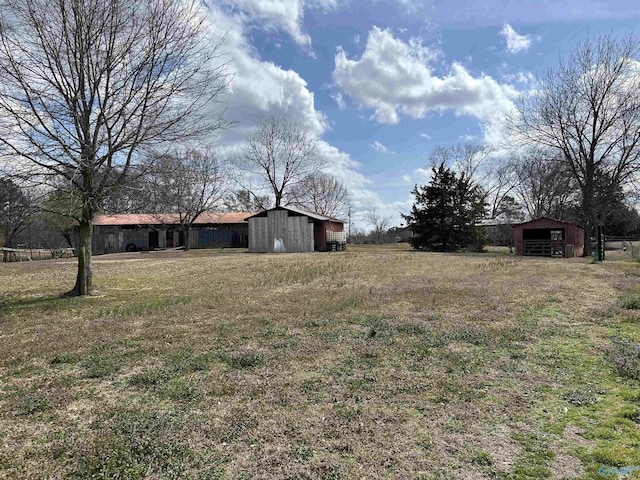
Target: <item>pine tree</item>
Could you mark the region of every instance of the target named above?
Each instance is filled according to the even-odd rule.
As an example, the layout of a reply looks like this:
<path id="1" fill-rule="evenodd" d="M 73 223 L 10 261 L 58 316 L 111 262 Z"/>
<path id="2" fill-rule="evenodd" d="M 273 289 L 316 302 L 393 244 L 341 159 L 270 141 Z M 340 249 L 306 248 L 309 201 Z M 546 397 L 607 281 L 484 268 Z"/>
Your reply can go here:
<path id="1" fill-rule="evenodd" d="M 464 248 L 472 248 L 480 251 L 486 243 L 483 232 L 474 224 L 483 216 L 486 205 L 482 199 L 481 190 L 463 172 L 459 176 L 450 169 L 445 167 L 444 162 L 437 167 L 432 167 L 433 175 L 431 182 L 424 186 L 415 186 L 412 192 L 415 198 L 415 202 L 412 208 L 411 214 L 404 216 L 405 220 L 412 226 L 414 233 L 411 243 L 414 248 L 438 251 L 454 251 Z"/>

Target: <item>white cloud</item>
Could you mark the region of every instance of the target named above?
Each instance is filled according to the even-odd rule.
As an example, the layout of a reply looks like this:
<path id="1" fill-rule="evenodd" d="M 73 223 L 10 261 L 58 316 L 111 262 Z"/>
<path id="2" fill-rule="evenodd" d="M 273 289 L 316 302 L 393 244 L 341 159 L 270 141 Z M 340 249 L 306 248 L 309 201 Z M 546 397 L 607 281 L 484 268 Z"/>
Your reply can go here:
<path id="1" fill-rule="evenodd" d="M 391 154 L 396 153 L 392 150 L 391 150 L 381 143 L 376 140 L 371 144 L 371 148 L 380 153 L 389 154 Z"/>
<path id="2" fill-rule="evenodd" d="M 345 110 L 347 105 L 341 92 L 337 92 L 333 94 L 331 94 L 331 98 L 333 98 L 336 103 L 336 104 L 340 110 Z"/>
<path id="3" fill-rule="evenodd" d="M 431 169 L 427 168 L 417 168 L 410 172 L 402 175 L 402 180 L 407 184 L 412 185 L 419 185 L 419 186 L 428 184 L 431 180 L 433 174 Z"/>
<path id="4" fill-rule="evenodd" d="M 303 32 L 301 26 L 303 17 L 304 7 L 302 0 L 233 0 L 230 2 L 250 16 L 253 21 L 258 21 L 262 22 L 262 26 L 279 27 L 289 34 L 296 43 L 301 46 L 311 46 L 311 39 L 309 35 Z"/>
<path id="5" fill-rule="evenodd" d="M 526 72 L 521 71 L 516 73 L 511 73 L 502 75 L 502 78 L 506 81 L 512 83 L 518 83 L 524 85 L 530 85 L 535 83 L 536 79 L 535 75 L 531 72 L 528 71 Z"/>
<path id="6" fill-rule="evenodd" d="M 281 116 L 288 119 L 304 122 L 312 133 L 320 137 L 327 128 L 328 122 L 322 112 L 316 110 L 313 93 L 309 89 L 305 81 L 297 72 L 284 69 L 270 62 L 265 62 L 258 58 L 254 50 L 247 40 L 245 33 L 246 24 L 241 13 L 230 14 L 214 7 L 210 11 L 210 21 L 216 30 L 227 32 L 226 50 L 229 72 L 233 77 L 232 84 L 220 104 L 211 107 L 215 111 L 225 107 L 227 111 L 226 118 L 235 122 L 234 126 L 220 133 L 218 140 L 224 152 L 239 146 L 253 129 L 257 120 L 268 115 Z M 388 211 L 394 210 L 383 202 L 378 195 L 370 189 L 372 182 L 359 171 L 360 165 L 344 152 L 326 142 L 321 140 L 319 144 L 319 150 L 327 162 L 326 172 L 332 174 L 347 187 L 353 200 L 354 225 L 358 225 L 358 212 L 370 209 L 372 204 Z M 336 92 L 336 99 L 341 94 Z"/>
<path id="7" fill-rule="evenodd" d="M 481 140 L 475 135 L 469 134 L 463 134 L 458 136 L 458 139 L 463 142 L 468 143 L 477 143 Z"/>
<path id="8" fill-rule="evenodd" d="M 326 172 L 334 176 L 343 183 L 350 193 L 352 206 L 352 224 L 354 231 L 358 229 L 366 231 L 369 227 L 366 220 L 366 212 L 375 207 L 378 211 L 392 219 L 393 225 L 401 221 L 399 204 L 404 208 L 406 202 L 394 203 L 385 203 L 378 194 L 370 189 L 373 182 L 358 171 L 360 167 L 359 163 L 353 160 L 348 154 L 321 140 L 319 147 L 322 154 L 327 161 Z"/>
<path id="9" fill-rule="evenodd" d="M 512 100 L 519 94 L 512 86 L 501 84 L 488 75 L 472 76 L 461 63 L 454 62 L 446 75 L 439 77 L 430 69 L 430 63 L 439 56 L 439 51 L 424 46 L 415 38 L 406 43 L 394 37 L 390 31 L 374 27 L 369 33 L 365 50 L 359 60 L 349 59 L 341 47 L 335 57 L 334 81 L 346 94 L 364 106 L 374 110 L 373 118 L 380 123 L 397 124 L 402 114 L 415 118 L 422 118 L 430 111 L 452 110 L 461 115 L 470 115 L 479 118 L 488 134 L 497 128 L 503 115 L 514 107 Z"/>
<path id="10" fill-rule="evenodd" d="M 431 140 L 432 138 L 431 136 L 426 133 L 420 133 L 420 137 L 425 139 L 427 140 Z"/>
<path id="11" fill-rule="evenodd" d="M 432 177 L 433 173 L 431 169 L 419 168 L 415 170 L 415 174 L 417 174 L 421 180 L 421 181 L 426 182 L 430 181 Z"/>
<path id="12" fill-rule="evenodd" d="M 303 29 L 304 10 L 310 8 L 325 10 L 335 9 L 338 5 L 338 0 L 226 0 L 226 4 L 231 5 L 243 12 L 243 21 L 267 30 L 281 29 L 291 37 L 298 46 L 309 48 L 310 53 L 311 37 Z"/>
<path id="13" fill-rule="evenodd" d="M 499 34 L 504 37 L 507 45 L 507 50 L 511 53 L 517 53 L 522 51 L 526 51 L 531 45 L 531 38 L 527 35 L 521 35 L 516 32 L 509 24 L 505 24 Z"/>
<path id="14" fill-rule="evenodd" d="M 321 135 L 327 127 L 327 121 L 324 115 L 315 108 L 314 94 L 309 90 L 305 81 L 298 73 L 292 70 L 285 70 L 275 64 L 260 60 L 245 36 L 245 25 L 241 14 L 229 15 L 214 7 L 210 11 L 210 21 L 215 30 L 226 32 L 226 40 L 225 44 L 227 67 L 231 80 L 230 87 L 219 103 L 211 106 L 214 111 L 226 107 L 226 118 L 234 123 L 233 127 L 221 134 L 220 141 L 223 145 L 232 145 L 243 141 L 250 130 L 254 128 L 257 120 L 268 115 L 280 116 L 288 119 L 303 122 L 314 134 Z"/>
<path id="15" fill-rule="evenodd" d="M 427 183 L 431 180 L 433 173 L 431 169 L 427 168 L 418 168 L 409 174 L 404 175 L 410 180 L 409 183 L 423 185 Z"/>

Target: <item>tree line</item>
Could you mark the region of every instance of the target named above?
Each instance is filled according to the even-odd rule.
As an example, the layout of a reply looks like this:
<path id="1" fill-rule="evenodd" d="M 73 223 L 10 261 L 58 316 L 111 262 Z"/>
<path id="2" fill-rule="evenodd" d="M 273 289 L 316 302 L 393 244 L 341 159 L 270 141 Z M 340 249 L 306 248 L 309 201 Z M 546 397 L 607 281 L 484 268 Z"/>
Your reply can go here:
<path id="1" fill-rule="evenodd" d="M 484 241 L 478 222 L 486 216 L 506 215 L 512 222 L 544 216 L 584 225 L 584 255 L 592 255 L 591 239 L 599 226 L 609 233 L 623 235 L 640 233 L 638 213 L 634 207 L 637 200 L 637 183 L 640 165 L 640 42 L 630 35 L 618 40 L 607 34 L 581 43 L 554 68 L 538 79 L 537 87 L 520 97 L 515 113 L 504 119 L 508 134 L 507 154 L 498 155 L 480 144 L 436 147 L 431 154 L 432 178 L 428 185 L 416 186 L 413 191 L 415 202 L 411 212 L 403 216 L 417 234 L 412 241 L 415 247 L 437 250 L 454 250 L 460 248 L 481 248 Z"/>
<path id="2" fill-rule="evenodd" d="M 211 141 L 221 131 L 232 127 L 220 102 L 233 80 L 224 49 L 225 39 L 207 21 L 205 7 L 200 1 L 147 0 L 5 0 L 0 21 L 0 152 L 4 166 L 0 192 L 1 226 L 5 244 L 14 242 L 22 228 L 34 219 L 68 233 L 70 224 L 79 231 L 77 279 L 70 293 L 82 295 L 93 293 L 91 258 L 92 221 L 98 212 L 150 212 L 177 213 L 186 232 L 200 214 L 213 208 L 252 210 L 292 204 L 333 216 L 343 214 L 349 203 L 348 193 L 341 183 L 322 171 L 326 165 L 318 139 L 302 123 L 271 117 L 261 119 L 238 150 L 221 152 Z M 415 208 L 405 218 L 415 226 L 420 238 L 435 238 L 435 248 L 448 249 L 480 244 L 472 233 L 479 216 L 526 210 L 527 216 L 547 215 L 584 223 L 586 238 L 592 234 L 593 227 L 611 223 L 615 212 L 620 212 L 637 177 L 640 133 L 638 42 L 630 36 L 620 41 L 607 36 L 587 41 L 539 81 L 539 87 L 521 98 L 516 114 L 506 120 L 514 148 L 509 160 L 495 162 L 495 155 L 483 146 L 466 145 L 435 147 L 431 155 L 433 167 L 431 184 L 414 188 Z M 367 218 L 379 238 L 388 227 L 388 218 L 371 209 Z M 590 254 L 590 242 L 585 238 L 585 254 Z"/>

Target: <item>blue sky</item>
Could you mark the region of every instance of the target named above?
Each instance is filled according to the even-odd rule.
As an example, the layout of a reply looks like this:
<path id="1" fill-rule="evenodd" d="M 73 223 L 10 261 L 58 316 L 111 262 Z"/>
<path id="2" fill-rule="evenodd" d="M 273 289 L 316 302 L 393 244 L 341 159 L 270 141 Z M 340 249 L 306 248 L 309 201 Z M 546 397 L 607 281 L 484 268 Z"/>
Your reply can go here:
<path id="1" fill-rule="evenodd" d="M 366 230 L 365 213 L 372 208 L 391 218 L 393 224 L 401 224 L 400 211 L 409 212 L 413 183 L 425 183 L 431 149 L 436 145 L 473 140 L 498 145 L 502 140 L 502 121 L 520 94 L 534 87 L 536 75 L 541 75 L 587 37 L 607 33 L 617 36 L 633 32 L 640 18 L 640 1 L 552 0 L 511 1 L 507 0 L 455 1 L 387 0 L 208 0 L 213 33 L 227 33 L 225 52 L 234 78 L 226 98 L 227 114 L 237 125 L 219 138 L 224 146 L 239 144 L 262 115 L 279 115 L 306 123 L 321 139 L 322 150 L 329 163 L 327 170 L 337 176 L 352 192 L 355 224 Z"/>

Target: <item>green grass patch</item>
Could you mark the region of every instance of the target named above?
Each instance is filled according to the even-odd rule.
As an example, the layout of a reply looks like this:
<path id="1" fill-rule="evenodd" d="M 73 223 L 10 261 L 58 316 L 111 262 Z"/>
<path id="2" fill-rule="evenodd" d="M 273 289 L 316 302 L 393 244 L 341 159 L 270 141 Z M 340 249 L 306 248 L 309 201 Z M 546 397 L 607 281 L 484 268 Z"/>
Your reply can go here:
<path id="1" fill-rule="evenodd" d="M 640 344 L 635 342 L 620 338 L 613 338 L 607 357 L 614 367 L 619 375 L 623 377 L 636 380 L 640 380 Z"/>
<path id="2" fill-rule="evenodd" d="M 635 310 L 640 310 L 640 293 L 635 292 L 631 291 L 627 291 L 620 295 L 617 302 L 619 307 L 624 309 Z"/>
<path id="3" fill-rule="evenodd" d="M 216 454 L 198 452 L 189 443 L 185 434 L 194 427 L 193 420 L 186 417 L 183 413 L 175 411 L 120 408 L 92 423 L 89 443 L 81 437 L 72 438 L 67 453 L 74 466 L 69 478 L 83 479 L 88 478 L 116 478 L 136 480 L 147 478 L 203 478 L 220 479 L 224 478 L 224 465 Z"/>

